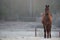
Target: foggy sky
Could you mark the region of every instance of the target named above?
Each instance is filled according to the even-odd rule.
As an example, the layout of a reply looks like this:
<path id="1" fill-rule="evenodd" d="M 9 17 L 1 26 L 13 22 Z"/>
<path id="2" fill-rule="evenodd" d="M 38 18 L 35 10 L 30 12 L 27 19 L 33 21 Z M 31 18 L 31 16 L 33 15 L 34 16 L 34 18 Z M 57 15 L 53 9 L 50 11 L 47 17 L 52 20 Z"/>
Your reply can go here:
<path id="1" fill-rule="evenodd" d="M 56 18 L 57 20 L 55 21 L 60 20 L 59 18 L 60 16 L 60 0 L 0 0 L 0 19 L 3 20 L 26 20 L 24 21 L 28 20 L 32 21 L 30 20 L 36 21 L 36 17 L 40 17 L 41 15 L 39 14 L 44 12 L 45 5 L 48 4 L 50 5 L 50 10 L 53 15 L 54 23 Z M 59 16 L 58 17 L 58 15 L 59 15 Z M 34 18 L 33 19 L 33 17 L 34 17 Z"/>

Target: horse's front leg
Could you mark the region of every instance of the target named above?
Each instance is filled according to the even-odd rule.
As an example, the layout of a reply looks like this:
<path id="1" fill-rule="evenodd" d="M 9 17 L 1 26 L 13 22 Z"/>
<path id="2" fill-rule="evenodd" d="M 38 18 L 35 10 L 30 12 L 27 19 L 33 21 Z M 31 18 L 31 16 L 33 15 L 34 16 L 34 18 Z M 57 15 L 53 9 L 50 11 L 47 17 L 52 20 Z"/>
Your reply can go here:
<path id="1" fill-rule="evenodd" d="M 44 38 L 46 38 L 46 29 L 44 25 Z"/>
<path id="2" fill-rule="evenodd" d="M 47 38 L 51 38 L 51 31 L 50 31 L 48 32 L 47 33 Z"/>
<path id="3" fill-rule="evenodd" d="M 50 39 L 51 37 L 51 24 L 50 26 Z"/>
<path id="4" fill-rule="evenodd" d="M 44 38 L 46 38 L 46 30 L 44 30 Z"/>

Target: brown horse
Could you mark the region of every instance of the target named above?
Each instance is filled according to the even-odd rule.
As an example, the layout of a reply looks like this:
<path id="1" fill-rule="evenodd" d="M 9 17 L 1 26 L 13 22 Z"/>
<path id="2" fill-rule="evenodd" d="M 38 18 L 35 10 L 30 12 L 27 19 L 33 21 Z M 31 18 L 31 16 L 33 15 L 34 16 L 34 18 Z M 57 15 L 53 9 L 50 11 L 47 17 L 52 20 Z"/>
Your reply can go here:
<path id="1" fill-rule="evenodd" d="M 45 12 L 45 14 L 44 12 L 42 18 L 42 22 L 44 29 L 44 38 L 47 38 L 45 37 L 50 38 L 51 38 L 51 30 L 52 20 L 52 16 L 49 10 L 49 5 L 46 5 Z M 46 34 L 47 34 L 47 35 L 46 36 Z"/>

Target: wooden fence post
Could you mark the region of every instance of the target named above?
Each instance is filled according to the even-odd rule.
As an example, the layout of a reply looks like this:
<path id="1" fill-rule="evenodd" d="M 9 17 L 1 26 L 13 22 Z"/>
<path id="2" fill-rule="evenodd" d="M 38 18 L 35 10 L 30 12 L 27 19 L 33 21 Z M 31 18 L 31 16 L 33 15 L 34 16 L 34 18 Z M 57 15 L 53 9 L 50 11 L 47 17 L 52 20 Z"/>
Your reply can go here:
<path id="1" fill-rule="evenodd" d="M 60 30 L 59 32 L 59 38 L 60 36 Z"/>
<path id="2" fill-rule="evenodd" d="M 37 31 L 35 26 L 35 37 L 37 37 L 37 32 L 36 34 Z"/>

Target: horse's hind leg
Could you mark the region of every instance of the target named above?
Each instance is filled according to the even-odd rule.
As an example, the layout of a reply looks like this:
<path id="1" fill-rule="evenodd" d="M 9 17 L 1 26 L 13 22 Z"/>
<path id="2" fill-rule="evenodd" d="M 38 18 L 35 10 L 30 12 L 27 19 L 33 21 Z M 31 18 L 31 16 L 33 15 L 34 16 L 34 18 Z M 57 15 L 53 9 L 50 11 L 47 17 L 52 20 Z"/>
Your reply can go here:
<path id="1" fill-rule="evenodd" d="M 47 38 L 49 38 L 50 34 L 50 29 L 48 24 L 47 29 Z"/>
<path id="2" fill-rule="evenodd" d="M 47 38 L 49 38 L 50 34 L 49 36 L 49 32 L 47 32 Z"/>
<path id="3" fill-rule="evenodd" d="M 47 30 L 47 38 L 51 38 L 51 26 L 47 26 L 49 27 Z"/>
<path id="4" fill-rule="evenodd" d="M 51 38 L 51 32 L 50 30 L 47 34 L 47 38 Z"/>
<path id="5" fill-rule="evenodd" d="M 50 33 L 50 39 L 51 37 L 51 31 Z"/>

